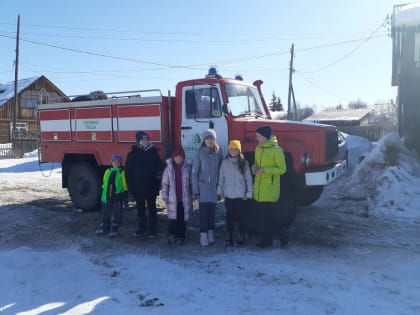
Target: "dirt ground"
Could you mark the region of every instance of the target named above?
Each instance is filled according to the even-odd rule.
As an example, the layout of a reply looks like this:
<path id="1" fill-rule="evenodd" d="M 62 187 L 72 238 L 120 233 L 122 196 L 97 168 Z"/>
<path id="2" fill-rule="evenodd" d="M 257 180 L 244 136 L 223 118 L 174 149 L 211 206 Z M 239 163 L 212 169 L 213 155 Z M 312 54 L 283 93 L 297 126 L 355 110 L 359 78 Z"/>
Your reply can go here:
<path id="1" fill-rule="evenodd" d="M 199 245 L 198 212 L 196 208 L 188 225 L 186 245 L 168 245 L 166 239 L 167 224 L 166 213 L 162 203 L 158 202 L 159 209 L 158 220 L 158 237 L 153 240 L 132 237 L 132 233 L 136 226 L 135 204 L 130 203 L 130 208 L 125 211 L 121 235 L 114 239 L 95 236 L 95 230 L 99 228 L 100 216 L 99 212 L 82 212 L 70 201 L 66 190 L 59 187 L 49 189 L 16 185 L 16 187 L 3 187 L 0 196 L 0 249 L 9 249 L 24 246 L 36 248 L 59 248 L 65 246 L 76 246 L 87 252 L 117 252 L 125 253 L 134 252 L 153 253 L 170 256 L 175 254 L 173 247 L 177 246 L 176 255 L 187 255 L 202 250 Z M 314 250 L 353 247 L 359 250 L 390 249 L 416 251 L 420 253 L 420 242 L 417 238 L 420 222 L 411 222 L 395 221 L 369 216 L 365 201 L 344 200 L 337 191 L 340 181 L 346 181 L 346 176 L 325 190 L 319 201 L 309 207 L 299 207 L 295 221 L 292 226 L 292 241 L 289 247 L 306 247 Z M 224 246 L 224 219 L 225 213 L 223 203 L 218 203 L 216 218 L 216 244 L 206 250 L 209 254 L 232 250 Z M 249 249 L 255 248 L 256 239 L 250 238 L 242 247 Z M 274 248 L 280 247 L 276 240 Z"/>

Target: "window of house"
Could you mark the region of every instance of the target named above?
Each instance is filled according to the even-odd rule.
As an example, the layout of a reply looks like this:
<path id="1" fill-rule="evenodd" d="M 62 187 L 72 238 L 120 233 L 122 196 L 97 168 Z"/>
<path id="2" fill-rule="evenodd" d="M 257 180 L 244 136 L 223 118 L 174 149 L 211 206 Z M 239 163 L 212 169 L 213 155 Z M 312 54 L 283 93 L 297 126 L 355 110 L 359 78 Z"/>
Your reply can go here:
<path id="1" fill-rule="evenodd" d="M 19 131 L 27 131 L 27 127 L 28 127 L 26 122 L 16 122 L 16 130 Z M 13 130 L 13 123 L 10 123 L 11 130 Z"/>
<path id="2" fill-rule="evenodd" d="M 28 126 L 26 122 L 16 122 L 16 132 L 24 132 L 28 131 Z M 12 140 L 13 128 L 13 122 L 11 122 L 10 125 L 10 134 Z"/>
<path id="3" fill-rule="evenodd" d="M 36 98 L 22 98 L 21 101 L 21 107 L 24 108 L 35 108 L 37 107 L 38 99 Z"/>

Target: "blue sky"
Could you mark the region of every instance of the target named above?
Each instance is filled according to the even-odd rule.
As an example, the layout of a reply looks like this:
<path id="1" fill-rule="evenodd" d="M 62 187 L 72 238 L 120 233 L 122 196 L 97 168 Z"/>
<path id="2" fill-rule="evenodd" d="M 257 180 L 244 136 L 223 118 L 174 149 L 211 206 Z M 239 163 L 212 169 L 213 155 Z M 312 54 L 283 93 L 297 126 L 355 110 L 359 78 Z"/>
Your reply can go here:
<path id="1" fill-rule="evenodd" d="M 21 19 L 19 78 L 45 75 L 68 95 L 88 93 L 93 90 L 102 90 L 106 92 L 160 88 L 165 95 L 169 89 L 173 95 L 177 81 L 203 77 L 210 65 L 216 65 L 223 76 L 232 77 L 239 72 L 249 82 L 259 79 L 264 80 L 263 91 L 267 100 L 273 91 L 282 99 L 283 104 L 287 104 L 288 72 L 291 44 L 295 44 L 294 74 L 293 78 L 296 100 L 302 105 L 314 106 L 317 110 L 359 99 L 370 104 L 383 100 L 396 99 L 396 89 L 391 86 L 391 40 L 386 27 L 380 26 L 398 1 L 385 0 L 319 1 L 302 0 L 290 1 L 269 0 L 253 1 L 193 1 L 183 0 L 127 1 L 90 0 L 56 1 L 49 0 L 31 1 L 1 0 L 0 5 L 0 83 L 14 80 L 15 41 L 17 14 Z"/>

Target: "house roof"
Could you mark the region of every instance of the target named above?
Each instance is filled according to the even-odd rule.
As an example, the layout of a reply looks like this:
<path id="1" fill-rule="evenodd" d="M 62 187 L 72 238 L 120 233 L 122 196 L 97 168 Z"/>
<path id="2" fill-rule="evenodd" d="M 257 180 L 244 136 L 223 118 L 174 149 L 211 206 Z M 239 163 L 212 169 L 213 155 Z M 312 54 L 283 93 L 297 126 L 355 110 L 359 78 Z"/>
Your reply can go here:
<path id="1" fill-rule="evenodd" d="M 13 81 L 2 84 L 0 84 L 0 107 L 1 107 L 8 101 L 14 97 L 14 81 Z M 41 77 L 32 77 L 30 78 L 18 80 L 17 91 L 19 93 L 33 83 Z"/>
<path id="2" fill-rule="evenodd" d="M 331 110 L 325 110 L 321 112 L 314 114 L 307 118 L 303 121 L 319 122 L 317 121 L 357 121 L 362 119 L 374 110 L 367 108 L 362 108 L 360 109 L 353 109 Z"/>
<path id="3" fill-rule="evenodd" d="M 420 11 L 420 3 L 410 3 L 412 4 L 408 4 L 398 5 L 394 6 L 393 23 L 395 27 L 400 27 L 418 25 L 420 24 L 420 17 L 419 19 Z"/>

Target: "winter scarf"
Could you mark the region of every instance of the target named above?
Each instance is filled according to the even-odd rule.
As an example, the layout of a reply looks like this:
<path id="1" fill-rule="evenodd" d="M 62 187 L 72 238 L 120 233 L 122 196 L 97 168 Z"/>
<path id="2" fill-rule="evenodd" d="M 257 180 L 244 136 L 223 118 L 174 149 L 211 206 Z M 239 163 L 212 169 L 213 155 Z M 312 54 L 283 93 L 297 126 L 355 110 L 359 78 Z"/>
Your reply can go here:
<path id="1" fill-rule="evenodd" d="M 108 191 L 109 181 L 112 173 L 116 171 L 115 178 L 115 190 L 116 194 L 124 193 L 123 184 L 122 180 L 123 181 L 120 168 L 111 168 L 107 169 L 104 175 L 103 182 L 103 188 L 101 200 L 103 202 L 107 202 L 111 196 L 108 196 Z"/>

